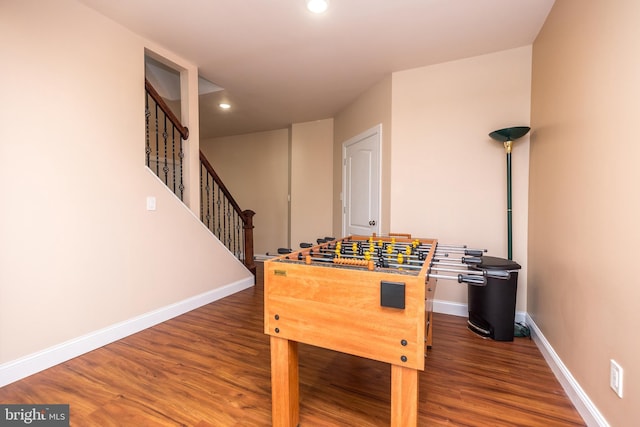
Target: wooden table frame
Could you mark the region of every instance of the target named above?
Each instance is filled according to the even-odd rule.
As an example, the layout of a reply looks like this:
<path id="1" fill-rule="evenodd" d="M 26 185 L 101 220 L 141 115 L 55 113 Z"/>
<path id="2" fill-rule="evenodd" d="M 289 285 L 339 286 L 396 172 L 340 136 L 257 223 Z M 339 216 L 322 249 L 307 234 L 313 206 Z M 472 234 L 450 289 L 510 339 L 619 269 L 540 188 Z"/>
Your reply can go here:
<path id="1" fill-rule="evenodd" d="M 299 390 L 298 343 L 300 342 L 384 362 L 391 364 L 391 427 L 412 427 L 417 425 L 418 401 L 418 371 L 423 370 L 426 347 L 431 345 L 431 312 L 425 313 L 425 309 L 430 309 L 436 281 L 427 280 L 428 267 L 432 261 L 437 241 L 430 239 L 418 239 L 432 246 L 419 272 L 384 269 L 369 271 L 365 268 L 334 267 L 330 265 L 317 265 L 288 260 L 283 256 L 266 261 L 264 271 L 265 297 L 265 333 L 270 335 L 272 392 L 272 424 L 278 427 L 294 427 L 299 425 Z M 404 288 L 404 308 L 381 306 L 381 286 L 382 281 Z M 288 255 L 292 260 L 309 248 Z M 353 236 L 341 240 L 355 239 L 366 240 L 364 236 Z M 407 238 L 394 238 L 398 241 L 412 241 Z"/>

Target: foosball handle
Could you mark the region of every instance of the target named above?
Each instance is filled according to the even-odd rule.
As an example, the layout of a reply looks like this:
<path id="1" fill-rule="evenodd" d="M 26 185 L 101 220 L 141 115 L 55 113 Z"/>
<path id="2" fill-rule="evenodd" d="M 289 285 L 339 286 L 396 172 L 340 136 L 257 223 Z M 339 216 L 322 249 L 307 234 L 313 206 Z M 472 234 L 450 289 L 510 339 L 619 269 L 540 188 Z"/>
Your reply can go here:
<path id="1" fill-rule="evenodd" d="M 505 280 L 510 278 L 510 272 L 505 270 L 485 270 L 484 273 L 485 276 L 490 278 L 503 279 Z"/>
<path id="2" fill-rule="evenodd" d="M 465 249 L 464 254 L 469 256 L 476 257 L 481 257 L 484 253 L 486 251 L 481 250 Z"/>
<path id="3" fill-rule="evenodd" d="M 465 283 L 473 285 L 482 286 L 486 286 L 486 278 L 482 276 L 474 275 L 465 275 L 459 274 L 458 277 L 458 283 Z"/>
<path id="4" fill-rule="evenodd" d="M 462 257 L 461 261 L 466 264 L 481 264 L 483 261 L 481 257 Z"/>

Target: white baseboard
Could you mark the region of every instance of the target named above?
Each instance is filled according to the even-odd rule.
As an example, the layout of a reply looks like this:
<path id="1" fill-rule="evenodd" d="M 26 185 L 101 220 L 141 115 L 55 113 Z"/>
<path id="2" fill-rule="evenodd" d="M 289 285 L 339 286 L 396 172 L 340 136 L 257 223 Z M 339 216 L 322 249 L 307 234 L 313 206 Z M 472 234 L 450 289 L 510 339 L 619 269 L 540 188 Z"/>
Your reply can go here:
<path id="1" fill-rule="evenodd" d="M 153 311 L 90 333 L 21 358 L 0 365 L 0 387 L 4 386 L 98 348 L 197 308 L 235 293 L 254 286 L 254 277 L 247 278 Z"/>
<path id="2" fill-rule="evenodd" d="M 527 313 L 525 322 L 531 328 L 531 335 L 537 346 L 571 401 L 585 422 L 590 427 L 609 427 L 608 423 L 572 375 L 535 323 Z"/>
<path id="3" fill-rule="evenodd" d="M 465 304 L 446 301 L 434 299 L 433 304 L 433 312 L 457 316 L 462 317 L 468 317 L 468 312 L 467 305 Z"/>
<path id="4" fill-rule="evenodd" d="M 545 360 L 565 391 L 578 412 L 589 427 L 609 427 L 608 423 L 569 371 L 527 312 L 516 312 L 515 319 L 516 322 L 525 322 L 530 328 L 532 338 L 541 352 Z M 464 317 L 468 317 L 468 309 L 466 304 L 450 302 L 446 301 L 434 300 L 434 312 Z"/>
<path id="5" fill-rule="evenodd" d="M 116 324 L 7 363 L 0 365 L 0 387 L 4 386 L 98 348 L 202 306 L 253 286 L 253 276 L 211 291 Z M 525 312 L 516 312 L 515 320 L 525 322 L 530 328 L 533 339 L 548 364 L 579 413 L 589 427 L 609 427 L 608 423 L 566 367 L 530 316 Z M 434 312 L 464 317 L 468 316 L 467 304 L 438 300 L 434 300 Z"/>
<path id="6" fill-rule="evenodd" d="M 445 301 L 434 299 L 433 304 L 434 304 L 433 308 L 434 312 L 439 313 L 453 315 L 461 317 L 468 317 L 468 308 L 467 304 Z M 518 311 L 515 314 L 515 322 L 524 322 L 526 318 L 527 313 Z"/>

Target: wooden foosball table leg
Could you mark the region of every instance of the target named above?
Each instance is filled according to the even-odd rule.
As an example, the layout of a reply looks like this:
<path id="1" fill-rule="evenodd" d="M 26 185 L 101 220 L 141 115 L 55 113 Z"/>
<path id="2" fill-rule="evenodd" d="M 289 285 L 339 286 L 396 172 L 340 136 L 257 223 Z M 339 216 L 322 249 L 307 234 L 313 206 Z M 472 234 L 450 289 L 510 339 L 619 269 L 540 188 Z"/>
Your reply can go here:
<path id="1" fill-rule="evenodd" d="M 298 342 L 272 336 L 270 338 L 271 360 L 272 404 L 272 425 L 275 427 L 295 427 L 299 425 L 299 376 L 298 353 Z"/>
<path id="2" fill-rule="evenodd" d="M 391 427 L 417 427 L 418 400 L 418 371 L 415 369 L 407 368 L 392 364 L 391 367 Z"/>

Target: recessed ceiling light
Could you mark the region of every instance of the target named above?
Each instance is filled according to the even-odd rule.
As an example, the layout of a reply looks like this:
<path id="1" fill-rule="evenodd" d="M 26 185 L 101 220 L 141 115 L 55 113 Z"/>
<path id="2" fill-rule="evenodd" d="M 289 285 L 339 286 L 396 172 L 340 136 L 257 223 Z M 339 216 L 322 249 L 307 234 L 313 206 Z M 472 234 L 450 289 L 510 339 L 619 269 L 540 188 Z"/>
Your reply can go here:
<path id="1" fill-rule="evenodd" d="M 228 109 L 232 106 L 230 104 L 226 103 L 220 103 L 219 106 L 221 109 Z"/>
<path id="2" fill-rule="evenodd" d="M 322 13 L 326 11 L 327 10 L 329 1 L 327 0 L 306 0 L 308 10 L 309 10 L 314 13 Z"/>

